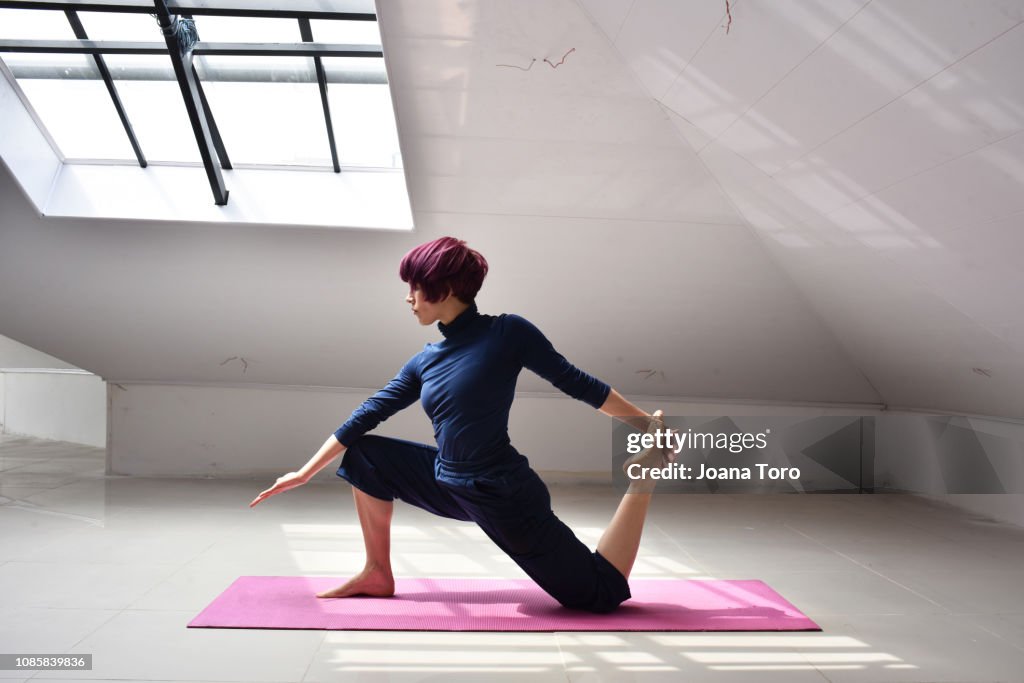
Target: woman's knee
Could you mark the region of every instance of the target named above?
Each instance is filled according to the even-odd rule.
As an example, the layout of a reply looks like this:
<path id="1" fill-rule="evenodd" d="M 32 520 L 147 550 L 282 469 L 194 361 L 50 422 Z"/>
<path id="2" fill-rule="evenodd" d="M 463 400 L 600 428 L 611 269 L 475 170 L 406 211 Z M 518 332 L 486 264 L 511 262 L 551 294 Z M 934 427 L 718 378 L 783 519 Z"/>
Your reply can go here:
<path id="1" fill-rule="evenodd" d="M 603 587 L 596 594 L 582 599 L 578 596 L 556 597 L 560 604 L 567 608 L 580 610 L 600 614 L 606 614 L 615 611 L 629 596 L 616 595 Z"/>
<path id="2" fill-rule="evenodd" d="M 350 446 L 346 449 L 346 453 L 352 452 L 361 457 L 367 458 L 371 458 L 375 455 L 386 451 L 388 438 L 377 435 L 363 435 Z"/>
<path id="3" fill-rule="evenodd" d="M 581 582 L 581 575 L 573 584 L 565 586 L 567 594 L 564 599 L 555 596 L 565 606 L 602 614 L 611 613 L 632 596 L 627 579 L 598 552 L 593 552 L 591 566 L 593 572 L 591 581 Z M 588 585 L 588 590 L 580 591 L 583 585 Z"/>
<path id="4" fill-rule="evenodd" d="M 412 459 L 416 459 L 432 463 L 438 449 L 429 445 L 408 440 L 372 434 L 366 434 L 357 439 L 346 451 L 355 451 L 361 456 L 371 461 L 387 458 L 408 465 Z"/>
<path id="5" fill-rule="evenodd" d="M 384 451 L 376 441 L 379 437 L 368 435 L 362 437 L 347 448 L 343 455 L 336 474 L 364 493 L 383 501 L 391 501 L 395 498 L 395 494 L 390 483 L 377 466 L 379 461 L 375 463 Z"/>
<path id="6" fill-rule="evenodd" d="M 619 608 L 620 602 L 611 602 L 607 603 L 595 603 L 584 607 L 585 610 L 592 613 L 601 614 L 608 614 L 613 612 Z"/>

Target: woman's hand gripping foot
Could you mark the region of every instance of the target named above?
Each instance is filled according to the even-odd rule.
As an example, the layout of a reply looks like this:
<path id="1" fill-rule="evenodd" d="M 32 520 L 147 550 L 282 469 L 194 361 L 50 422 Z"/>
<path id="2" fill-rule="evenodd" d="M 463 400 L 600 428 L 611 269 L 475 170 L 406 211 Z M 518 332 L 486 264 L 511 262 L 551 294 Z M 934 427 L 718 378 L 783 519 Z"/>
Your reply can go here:
<path id="1" fill-rule="evenodd" d="M 627 458 L 622 468 L 629 479 L 628 493 L 653 493 L 658 480 L 645 476 L 649 469 L 663 467 L 674 460 L 674 451 L 670 448 L 658 448 L 653 446 Z M 665 429 L 663 417 L 663 410 L 655 410 L 645 434 L 656 434 L 659 430 L 663 437 L 663 443 L 667 443 L 667 434 L 669 430 Z M 629 467 L 637 463 L 644 475 L 636 479 L 629 477 Z"/>

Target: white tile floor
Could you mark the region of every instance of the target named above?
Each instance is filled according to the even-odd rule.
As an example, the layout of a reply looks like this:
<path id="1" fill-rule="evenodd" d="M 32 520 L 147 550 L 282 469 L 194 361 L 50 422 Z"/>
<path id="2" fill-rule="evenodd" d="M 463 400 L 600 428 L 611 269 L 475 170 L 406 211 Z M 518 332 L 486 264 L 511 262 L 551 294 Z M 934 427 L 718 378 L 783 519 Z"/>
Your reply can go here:
<path id="1" fill-rule="evenodd" d="M 0 671 L 1 680 L 225 681 L 450 680 L 876 681 L 1024 681 L 1024 530 L 905 495 L 662 495 L 654 501 L 634 577 L 754 578 L 763 580 L 820 624 L 822 633 L 414 633 L 275 630 L 187 629 L 185 624 L 239 575 L 274 574 L 336 575 L 340 581 L 362 564 L 362 546 L 347 484 L 332 478 L 280 495 L 251 510 L 247 503 L 270 482 L 148 479 L 104 476 L 101 449 L 0 435 L 0 653 L 93 653 L 94 669 L 88 673 Z M 436 518 L 400 503 L 396 508 L 393 536 L 395 570 L 399 576 L 524 576 L 474 526 Z M 618 501 L 601 487 L 553 487 L 554 509 L 592 546 Z"/>

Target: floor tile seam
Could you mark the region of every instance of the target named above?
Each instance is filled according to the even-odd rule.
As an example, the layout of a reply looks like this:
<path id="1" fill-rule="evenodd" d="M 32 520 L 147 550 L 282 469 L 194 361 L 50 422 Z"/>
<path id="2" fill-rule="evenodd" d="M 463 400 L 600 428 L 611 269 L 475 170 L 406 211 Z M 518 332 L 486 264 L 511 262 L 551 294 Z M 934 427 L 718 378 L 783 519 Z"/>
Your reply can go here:
<path id="1" fill-rule="evenodd" d="M 36 513 L 42 515 L 63 518 L 68 518 L 80 521 L 83 521 L 92 526 L 103 526 L 103 519 L 96 518 L 78 514 L 47 509 L 36 504 L 26 503 L 22 501 L 15 500 L 0 507 L 0 509 L 22 510 L 26 512 Z"/>
<path id="2" fill-rule="evenodd" d="M 999 633 L 990 629 L 984 625 L 975 622 L 971 622 L 972 625 L 995 637 L 1001 641 L 1022 652 L 1024 652 L 1024 640 L 1020 644 L 1008 639 Z M 991 615 L 995 617 L 999 615 Z"/>
<path id="3" fill-rule="evenodd" d="M 807 664 L 816 672 L 828 683 L 832 683 L 832 679 L 814 662 L 810 659 L 804 651 L 799 649 L 794 648 Z"/>
<path id="4" fill-rule="evenodd" d="M 714 633 L 724 636 L 735 635 L 741 637 L 759 633 L 768 633 L 774 636 L 784 632 L 772 631 L 768 632 L 748 631 L 601 631 L 601 635 L 630 636 L 690 635 L 703 636 Z M 792 645 L 772 646 L 772 652 L 794 655 L 803 659 L 805 664 L 814 669 L 828 681 L 829 679 L 808 660 L 799 646 Z M 673 655 L 685 660 L 685 654 L 678 649 L 700 649 L 701 651 L 722 652 L 733 646 L 716 646 L 709 648 L 703 645 L 666 645 Z M 592 633 L 585 631 L 553 631 L 561 653 L 561 646 L 558 640 L 559 635 L 574 635 Z M 692 660 L 685 662 L 706 671 L 709 665 Z M 681 672 L 680 665 L 669 662 L 664 662 L 670 666 Z M 596 646 L 582 645 L 579 647 L 588 648 L 591 653 Z M 628 647 L 630 643 L 625 643 L 623 647 Z M 815 633 L 807 633 L 808 637 Z"/>
<path id="5" fill-rule="evenodd" d="M 933 543 L 936 541 L 940 541 L 944 543 L 957 543 L 955 539 L 943 538 L 926 539 L 922 541 L 917 541 L 914 539 L 909 539 L 887 538 L 883 539 L 875 538 L 868 538 L 862 541 L 855 540 L 858 536 L 851 539 L 851 545 L 863 545 L 867 548 L 873 547 L 890 546 L 894 545 L 905 547 L 909 544 L 924 544 Z M 787 523 L 786 526 L 819 544 L 825 545 L 823 542 L 814 537 L 813 532 L 808 533 L 797 528 Z M 828 546 L 830 550 L 837 552 L 842 552 L 841 550 Z"/>
<path id="6" fill-rule="evenodd" d="M 896 570 L 892 573 L 900 574 L 901 573 L 911 574 L 918 576 L 936 578 L 944 578 L 952 576 L 961 577 L 971 574 L 977 575 L 983 578 L 989 578 L 993 575 L 997 576 L 1004 576 L 1024 579 L 1024 568 L 1020 569 L 980 569 L 972 571 L 956 570 L 957 569 L 947 570 L 942 569 L 930 570 L 925 569 L 907 570 Z"/>
<path id="7" fill-rule="evenodd" d="M 704 563 L 699 560 L 670 534 L 662 528 L 660 524 L 652 524 L 659 533 L 668 538 L 669 542 L 678 548 L 683 554 L 689 558 L 690 562 L 698 568 L 702 574 L 708 575 L 713 574 Z"/>
<path id="8" fill-rule="evenodd" d="M 307 665 L 298 681 L 301 683 L 306 682 L 313 664 L 316 660 L 316 656 L 323 647 L 328 635 L 331 631 L 327 630 L 323 630 L 319 641 L 308 664 Z"/>
<path id="9" fill-rule="evenodd" d="M 6 485 L 12 487 L 45 489 L 39 493 L 47 492 L 58 489 L 70 484 L 77 483 L 82 479 L 76 476 L 67 480 L 55 485 L 40 485 L 39 483 L 31 484 L 23 484 L 9 483 L 4 481 L 4 473 L 14 472 L 14 470 L 6 470 L 0 473 L 0 485 Z M 71 475 L 60 475 L 59 479 L 67 478 Z M 27 474 L 44 474 L 42 473 L 24 473 Z"/>
<path id="10" fill-rule="evenodd" d="M 24 559 L 14 558 L 6 562 L 13 563 L 40 565 L 56 565 L 91 566 L 110 566 L 123 567 L 140 566 L 158 568 L 174 567 L 176 572 L 181 568 L 189 563 L 191 560 L 182 563 L 176 562 L 157 562 L 149 561 L 137 563 L 114 562 L 107 560 L 91 560 L 77 559 L 73 562 L 70 562 L 66 559 Z"/>
<path id="11" fill-rule="evenodd" d="M 221 535 L 211 541 L 204 547 L 183 563 L 179 567 L 172 576 L 197 561 L 208 555 L 210 551 L 223 541 L 238 537 L 237 533 L 242 527 L 238 524 L 234 524 Z"/>
<path id="12" fill-rule="evenodd" d="M 77 470 L 66 464 L 69 462 L 75 463 L 76 458 L 52 458 L 45 460 L 34 460 L 31 462 L 19 464 L 13 467 L 0 471 L 0 474 L 4 473 L 17 471 L 27 467 L 36 467 L 44 465 L 48 465 L 58 470 L 57 471 L 45 469 L 36 473 L 45 474 L 49 474 L 66 473 L 70 475 L 79 475 L 83 473 L 94 473 L 93 470 L 103 470 L 102 463 L 78 463 Z"/>
<path id="13" fill-rule="evenodd" d="M 94 628 L 90 630 L 66 649 L 68 651 L 63 654 L 73 654 L 73 650 L 81 644 L 115 619 L 124 611 L 120 609 L 115 610 L 102 610 L 105 611 L 110 611 L 114 612 Z M 30 680 L 37 680 L 37 675 L 33 675 Z M 0 683 L 2 683 L 2 679 L 0 679 Z"/>
<path id="14" fill-rule="evenodd" d="M 133 565 L 129 565 L 119 562 L 83 562 L 75 566 L 102 567 L 111 567 L 117 569 L 122 569 L 126 567 L 139 567 L 157 572 L 171 568 L 175 568 L 170 573 L 166 574 L 161 573 L 158 582 L 162 582 L 175 573 L 180 571 L 181 567 L 169 564 L 150 563 Z M 60 566 L 68 564 L 67 562 L 55 561 L 49 562 L 18 560 L 6 560 L 2 566 L 19 564 L 22 565 L 53 565 Z M 153 576 L 152 571 L 146 576 Z M 122 608 L 109 608 L 112 609 L 124 609 Z"/>
<path id="15" fill-rule="evenodd" d="M 962 542 L 969 539 L 958 538 L 943 534 L 940 532 L 935 532 L 929 531 L 926 527 L 919 523 L 912 521 L 906 521 L 906 523 L 916 527 L 925 532 L 947 541 L 954 542 Z M 934 520 L 930 520 L 934 524 Z"/>
<path id="16" fill-rule="evenodd" d="M 17 605 L 12 607 L 0 607 L 0 609 L 13 609 L 36 610 L 42 610 L 51 611 L 55 610 L 72 612 L 79 611 L 107 611 L 118 612 L 123 608 L 80 607 L 68 606 L 43 606 L 21 605 Z"/>
<path id="17" fill-rule="evenodd" d="M 568 665 L 566 661 L 565 654 L 561 646 L 558 632 L 552 632 L 552 635 L 554 642 L 559 654 L 559 660 L 562 666 L 562 673 L 567 683 L 571 683 L 571 677 L 568 669 Z"/>
<path id="18" fill-rule="evenodd" d="M 189 565 L 201 555 L 208 551 L 212 545 L 201 551 L 193 557 L 177 566 L 177 568 L 159 581 L 141 595 L 124 609 L 131 609 L 133 605 L 137 604 L 143 600 L 149 595 L 158 589 L 163 584 L 171 580 L 180 573 L 184 571 Z"/>
<path id="19" fill-rule="evenodd" d="M 794 531 L 803 535 L 847 560 L 869 572 L 923 599 L 952 615 L 952 611 L 947 608 L 943 605 L 888 576 L 887 576 L 860 562 L 855 559 L 829 547 L 824 543 L 793 528 Z"/>

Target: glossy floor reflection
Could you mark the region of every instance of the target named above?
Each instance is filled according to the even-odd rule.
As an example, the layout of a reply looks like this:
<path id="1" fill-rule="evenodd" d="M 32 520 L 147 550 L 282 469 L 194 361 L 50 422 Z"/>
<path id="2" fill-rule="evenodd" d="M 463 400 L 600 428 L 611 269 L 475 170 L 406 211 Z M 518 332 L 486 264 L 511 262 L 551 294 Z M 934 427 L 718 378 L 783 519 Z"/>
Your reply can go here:
<path id="1" fill-rule="evenodd" d="M 348 485 L 330 477 L 248 508 L 249 501 L 271 481 L 143 479 L 104 475 L 103 450 L 7 435 L 0 437 L 0 646 L 3 653 L 93 653 L 91 672 L 0 672 L 0 680 L 237 681 L 437 680 L 894 681 L 1023 681 L 1024 672 L 1024 530 L 907 495 L 661 495 L 654 501 L 634 577 L 755 578 L 766 582 L 823 627 L 823 633 L 471 633 L 281 631 L 185 628 L 186 623 L 239 575 L 337 575 L 339 582 L 362 565 L 362 545 Z M 398 503 L 393 526 L 394 568 L 399 576 L 523 577 L 519 570 L 472 525 L 440 519 Z M 593 547 L 618 500 L 601 486 L 552 487 L 555 510 Z"/>

